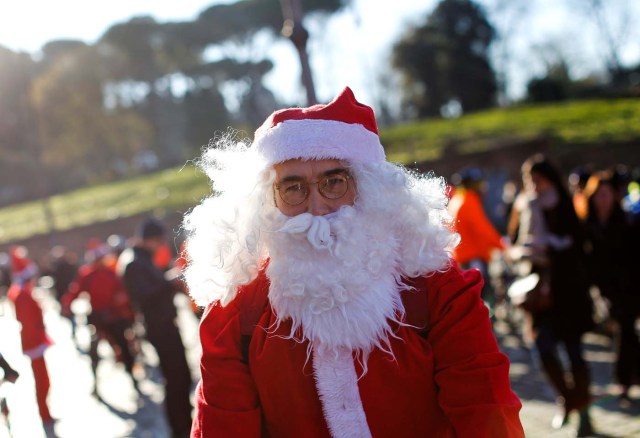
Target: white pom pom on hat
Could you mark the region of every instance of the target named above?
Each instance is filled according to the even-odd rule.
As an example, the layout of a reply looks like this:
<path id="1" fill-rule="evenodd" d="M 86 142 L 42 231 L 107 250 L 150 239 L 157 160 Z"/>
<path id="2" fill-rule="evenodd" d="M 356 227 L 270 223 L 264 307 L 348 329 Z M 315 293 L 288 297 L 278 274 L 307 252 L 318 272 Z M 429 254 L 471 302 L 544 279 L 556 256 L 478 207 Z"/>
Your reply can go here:
<path id="1" fill-rule="evenodd" d="M 252 148 L 270 164 L 276 164 L 292 159 L 337 159 L 363 163 L 380 162 L 385 160 L 384 150 L 379 140 L 376 120 L 372 108 L 357 101 L 350 87 L 346 87 L 331 103 L 315 105 L 307 108 L 290 108 L 277 111 L 271 114 L 256 132 Z"/>

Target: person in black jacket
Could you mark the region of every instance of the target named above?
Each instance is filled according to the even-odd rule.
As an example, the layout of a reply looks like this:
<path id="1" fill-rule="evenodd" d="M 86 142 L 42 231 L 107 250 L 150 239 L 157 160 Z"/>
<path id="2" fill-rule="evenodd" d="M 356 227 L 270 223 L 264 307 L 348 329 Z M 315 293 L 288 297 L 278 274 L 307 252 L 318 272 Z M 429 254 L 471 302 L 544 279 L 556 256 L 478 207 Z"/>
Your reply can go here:
<path id="1" fill-rule="evenodd" d="M 521 169 L 525 189 L 516 200 L 513 212 L 518 222 L 518 234 L 515 245 L 523 248 L 533 272 L 539 274 L 541 294 L 546 297 L 546 306 L 528 311 L 532 324 L 534 339 L 537 348 L 542 369 L 557 394 L 558 410 L 552 421 L 552 426 L 557 429 L 567 424 L 571 413 L 575 411 L 579 413 L 579 422 L 577 436 L 590 436 L 593 432 L 589 411 L 591 400 L 590 385 L 591 381 L 589 368 L 583 353 L 582 335 L 593 328 L 593 305 L 590 294 L 582 228 L 558 168 L 544 155 L 536 154 L 525 161 Z M 566 368 L 559 355 L 558 347 L 564 349 L 570 365 Z"/>
<path id="2" fill-rule="evenodd" d="M 132 302 L 138 313 L 142 315 L 148 341 L 152 344 L 158 355 L 161 369 L 165 382 L 165 406 L 173 437 L 186 437 L 190 435 L 191 421 L 191 411 L 190 394 L 192 382 L 190 371 L 186 359 L 184 347 L 177 324 L 177 311 L 173 301 L 177 286 L 166 279 L 163 272 L 153 264 L 153 253 L 165 242 L 165 228 L 157 219 L 149 219 L 142 223 L 137 231 L 138 243 L 124 251 L 120 256 L 118 263 L 118 271 L 121 275 Z"/>
<path id="3" fill-rule="evenodd" d="M 624 212 L 619 200 L 615 175 L 609 171 L 600 171 L 591 176 L 585 190 L 588 202 L 587 214 L 585 222 L 589 246 L 589 270 L 591 282 L 597 286 L 601 294 L 610 303 L 610 314 L 618 325 L 617 359 L 615 366 L 616 378 L 621 387 L 620 401 L 625 404 L 630 402 L 629 389 L 634 380 L 634 376 L 640 377 L 640 340 L 635 328 L 636 319 L 640 316 L 640 299 L 633 273 L 637 263 L 637 254 L 638 228 Z"/>

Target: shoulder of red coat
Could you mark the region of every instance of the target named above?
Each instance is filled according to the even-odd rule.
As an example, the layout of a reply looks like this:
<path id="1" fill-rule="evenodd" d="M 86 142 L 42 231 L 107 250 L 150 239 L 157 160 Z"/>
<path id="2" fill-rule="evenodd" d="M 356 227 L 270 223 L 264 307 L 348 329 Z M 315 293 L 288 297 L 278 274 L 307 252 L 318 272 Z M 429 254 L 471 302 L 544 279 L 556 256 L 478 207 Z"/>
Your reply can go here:
<path id="1" fill-rule="evenodd" d="M 451 285 L 457 283 L 461 284 L 472 283 L 476 282 L 481 275 L 479 271 L 474 269 L 468 270 L 462 270 L 454 259 L 450 259 L 442 268 L 429 272 L 420 276 L 409 279 L 406 283 L 410 286 L 432 290 L 441 288 L 444 284 Z"/>

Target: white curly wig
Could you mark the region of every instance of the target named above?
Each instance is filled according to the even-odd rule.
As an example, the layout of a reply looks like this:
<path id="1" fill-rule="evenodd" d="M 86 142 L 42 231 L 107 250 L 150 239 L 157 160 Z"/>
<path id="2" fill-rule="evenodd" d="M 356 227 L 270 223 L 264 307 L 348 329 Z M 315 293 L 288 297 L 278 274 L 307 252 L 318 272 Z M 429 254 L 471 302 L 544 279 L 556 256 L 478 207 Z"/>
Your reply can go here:
<path id="1" fill-rule="evenodd" d="M 239 140 L 233 131 L 211 142 L 198 164 L 212 181 L 213 193 L 186 215 L 183 226 L 187 233 L 187 265 L 185 277 L 191 295 L 197 305 L 204 306 L 212 302 L 218 302 L 224 306 L 234 299 L 238 287 L 254 280 L 270 255 L 264 234 L 274 232 L 282 223 L 282 215 L 275 205 L 273 186 L 275 175 L 272 163 L 247 141 Z M 375 217 L 388 222 L 386 229 L 400 240 L 397 276 L 410 278 L 446 268 L 459 237 L 451 231 L 444 180 L 430 175 L 421 175 L 384 160 L 365 162 L 343 160 L 344 165 L 350 169 L 356 183 L 357 194 L 354 206 L 364 213 L 375 213 Z"/>

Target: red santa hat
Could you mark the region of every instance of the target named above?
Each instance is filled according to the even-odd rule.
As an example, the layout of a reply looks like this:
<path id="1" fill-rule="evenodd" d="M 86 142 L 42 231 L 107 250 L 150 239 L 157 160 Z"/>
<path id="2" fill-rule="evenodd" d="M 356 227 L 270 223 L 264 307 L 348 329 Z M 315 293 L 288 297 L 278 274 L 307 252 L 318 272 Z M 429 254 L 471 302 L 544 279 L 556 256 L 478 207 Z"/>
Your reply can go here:
<path id="1" fill-rule="evenodd" d="M 9 254 L 11 261 L 11 280 L 17 283 L 22 283 L 34 277 L 37 273 L 37 266 L 28 257 L 28 252 L 26 247 L 22 246 L 14 246 L 10 248 Z"/>
<path id="2" fill-rule="evenodd" d="M 355 162 L 380 162 L 385 160 L 384 150 L 379 140 L 377 126 L 373 110 L 369 106 L 359 103 L 349 87 L 345 88 L 331 103 L 315 105 L 307 108 L 290 108 L 277 111 L 270 115 L 260 128 L 256 131 L 253 146 L 266 160 L 270 164 L 276 164 L 291 159 L 337 159 Z"/>

